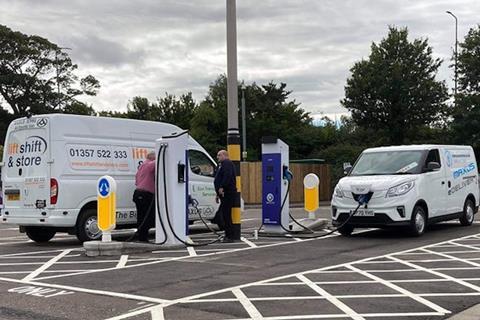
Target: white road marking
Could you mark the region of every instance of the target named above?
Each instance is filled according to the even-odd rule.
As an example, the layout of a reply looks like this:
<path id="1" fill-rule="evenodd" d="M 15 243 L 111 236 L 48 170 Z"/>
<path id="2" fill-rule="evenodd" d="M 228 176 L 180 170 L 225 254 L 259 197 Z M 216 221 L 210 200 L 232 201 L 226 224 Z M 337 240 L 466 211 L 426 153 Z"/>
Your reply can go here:
<path id="1" fill-rule="evenodd" d="M 296 277 L 316 292 L 321 296 L 326 297 L 324 298 L 333 304 L 351 318 L 355 320 L 365 320 L 365 318 L 361 316 L 348 306 L 338 299 L 314 283 L 309 279 L 303 275 L 297 275 Z"/>
<path id="2" fill-rule="evenodd" d="M 197 254 L 194 248 L 189 246 L 188 245 L 187 249 L 189 256 L 197 256 Z"/>
<path id="3" fill-rule="evenodd" d="M 256 307 L 254 306 L 248 298 L 241 290 L 237 288 L 232 290 L 232 292 L 247 312 L 252 320 L 259 320 L 263 319 L 263 317 Z"/>
<path id="4" fill-rule="evenodd" d="M 164 320 L 164 315 L 163 308 L 162 306 L 158 306 L 151 309 L 151 319 L 154 320 Z"/>
<path id="5" fill-rule="evenodd" d="M 70 253 L 72 251 L 69 249 L 65 250 L 64 250 L 59 254 L 42 265 L 42 266 L 35 270 L 24 278 L 23 279 L 23 280 L 28 282 L 28 281 L 32 280 L 36 277 L 55 263 L 62 258 Z"/>
<path id="6" fill-rule="evenodd" d="M 421 297 L 414 293 L 392 283 L 377 276 L 364 271 L 353 266 L 349 264 L 348 268 L 383 285 L 392 289 L 420 303 L 426 306 L 439 313 L 447 314 L 451 313 L 450 311 L 445 309 L 434 303 Z"/>
<path id="7" fill-rule="evenodd" d="M 0 277 L 0 281 L 40 286 L 60 289 L 92 294 L 114 297 L 119 298 L 135 300 L 148 302 L 152 302 L 158 304 L 163 304 L 169 302 L 168 300 L 161 299 L 143 296 L 108 291 L 89 289 L 71 286 L 52 284 L 40 282 L 32 281 L 27 281 Z"/>
<path id="8" fill-rule="evenodd" d="M 122 268 L 126 266 L 128 259 L 128 255 L 121 255 L 121 256 L 116 266 L 116 268 Z"/>
<path id="9" fill-rule="evenodd" d="M 248 240 L 244 237 L 241 237 L 241 241 L 242 241 L 249 246 L 253 248 L 257 247 L 258 246 L 254 243 Z"/>

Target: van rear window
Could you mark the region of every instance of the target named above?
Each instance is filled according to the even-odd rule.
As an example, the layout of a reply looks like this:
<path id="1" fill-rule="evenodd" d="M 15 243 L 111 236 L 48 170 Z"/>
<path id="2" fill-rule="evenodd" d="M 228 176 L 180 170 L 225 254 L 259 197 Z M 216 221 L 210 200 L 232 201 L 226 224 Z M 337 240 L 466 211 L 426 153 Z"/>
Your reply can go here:
<path id="1" fill-rule="evenodd" d="M 4 159 L 6 174 L 7 177 L 18 177 L 41 176 L 45 176 L 45 169 L 49 156 L 49 148 L 46 135 L 46 129 L 42 128 L 40 129 L 20 130 L 11 132 L 8 136 L 4 151 Z"/>

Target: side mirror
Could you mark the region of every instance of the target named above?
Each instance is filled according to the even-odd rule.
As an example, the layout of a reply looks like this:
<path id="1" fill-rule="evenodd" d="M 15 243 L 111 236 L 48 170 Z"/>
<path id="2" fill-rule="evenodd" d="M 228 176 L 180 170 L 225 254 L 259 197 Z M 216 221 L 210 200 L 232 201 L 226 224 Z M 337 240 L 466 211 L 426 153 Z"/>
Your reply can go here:
<path id="1" fill-rule="evenodd" d="M 438 171 L 441 167 L 441 165 L 437 162 L 429 162 L 427 165 L 427 172 Z"/>
<path id="2" fill-rule="evenodd" d="M 344 174 L 347 175 L 352 171 L 353 167 L 350 163 L 344 163 L 343 166 Z"/>

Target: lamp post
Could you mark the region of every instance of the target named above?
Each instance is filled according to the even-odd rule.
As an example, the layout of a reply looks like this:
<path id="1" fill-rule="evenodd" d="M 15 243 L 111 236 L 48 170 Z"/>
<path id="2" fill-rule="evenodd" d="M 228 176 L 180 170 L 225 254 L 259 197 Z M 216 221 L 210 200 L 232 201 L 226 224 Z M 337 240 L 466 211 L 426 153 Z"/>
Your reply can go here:
<path id="1" fill-rule="evenodd" d="M 245 161 L 247 160 L 247 154 L 246 133 L 246 114 L 245 93 L 246 86 L 242 81 L 241 89 L 242 93 L 241 100 L 241 104 L 242 124 L 242 146 L 243 144 L 242 160 Z"/>
<path id="2" fill-rule="evenodd" d="M 456 106 L 457 88 L 457 75 L 458 77 L 457 68 L 458 48 L 458 20 L 456 16 L 450 11 L 446 11 L 446 13 L 452 16 L 455 20 L 455 72 L 455 78 L 454 76 L 455 86 L 454 91 L 455 97 L 454 95 L 455 101 L 454 99 L 455 103 Z"/>

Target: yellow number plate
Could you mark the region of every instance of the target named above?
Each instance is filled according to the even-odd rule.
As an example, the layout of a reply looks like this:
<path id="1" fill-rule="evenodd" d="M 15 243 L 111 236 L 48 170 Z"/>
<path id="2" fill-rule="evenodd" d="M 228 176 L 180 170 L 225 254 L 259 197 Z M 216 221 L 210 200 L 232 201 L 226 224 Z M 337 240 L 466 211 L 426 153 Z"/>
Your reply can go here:
<path id="1" fill-rule="evenodd" d="M 8 194 L 7 196 L 7 200 L 10 201 L 19 201 L 20 199 L 20 194 Z"/>

